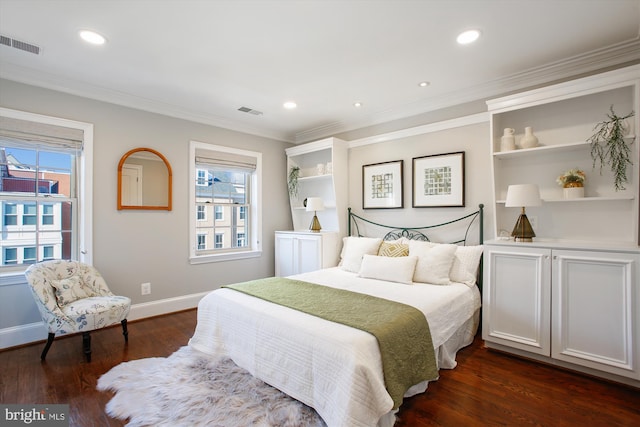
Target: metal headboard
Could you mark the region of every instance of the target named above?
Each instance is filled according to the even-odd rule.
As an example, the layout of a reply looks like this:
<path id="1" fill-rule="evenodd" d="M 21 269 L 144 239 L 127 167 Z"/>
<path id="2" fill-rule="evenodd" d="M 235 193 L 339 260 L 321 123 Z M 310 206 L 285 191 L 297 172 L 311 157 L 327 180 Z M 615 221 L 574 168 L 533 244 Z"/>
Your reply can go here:
<path id="1" fill-rule="evenodd" d="M 465 231 L 461 238 L 447 243 L 466 245 L 469 238 L 469 230 L 477 219 L 479 231 L 478 240 L 479 244 L 483 244 L 483 232 L 484 216 L 483 211 L 484 205 L 479 203 L 478 210 L 464 216 L 442 223 L 432 225 L 416 227 L 402 227 L 380 224 L 362 217 L 352 212 L 351 208 L 348 208 L 348 236 L 352 235 L 362 237 L 359 222 L 366 223 L 388 230 L 382 240 L 395 240 L 402 237 L 413 240 L 431 241 L 428 235 L 436 229 L 444 227 L 453 224 L 460 223 L 461 229 Z M 479 288 L 482 289 L 482 260 L 479 267 L 477 283 Z"/>

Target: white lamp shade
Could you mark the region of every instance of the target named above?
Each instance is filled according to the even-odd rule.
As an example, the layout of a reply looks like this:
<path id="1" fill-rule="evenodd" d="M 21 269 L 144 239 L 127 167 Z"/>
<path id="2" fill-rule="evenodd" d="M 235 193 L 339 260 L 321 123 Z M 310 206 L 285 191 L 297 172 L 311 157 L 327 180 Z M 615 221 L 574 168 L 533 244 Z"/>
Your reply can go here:
<path id="1" fill-rule="evenodd" d="M 518 185 L 511 185 L 508 187 L 505 205 L 507 207 L 520 207 L 541 206 L 541 201 L 540 194 L 538 186 L 534 184 L 520 184 Z"/>
<path id="2" fill-rule="evenodd" d="M 322 198 L 318 197 L 309 197 L 308 199 L 307 197 L 306 211 L 320 211 L 324 210 L 324 204 Z"/>

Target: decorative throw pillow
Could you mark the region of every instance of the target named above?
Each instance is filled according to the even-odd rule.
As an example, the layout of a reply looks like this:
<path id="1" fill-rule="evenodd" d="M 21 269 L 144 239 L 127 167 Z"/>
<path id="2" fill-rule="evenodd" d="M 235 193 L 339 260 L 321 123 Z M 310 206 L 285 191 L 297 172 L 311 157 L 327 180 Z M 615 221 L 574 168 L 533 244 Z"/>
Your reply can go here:
<path id="1" fill-rule="evenodd" d="M 365 278 L 369 278 L 408 284 L 412 284 L 412 280 L 417 260 L 415 256 L 390 257 L 364 254 L 358 276 Z"/>
<path id="2" fill-rule="evenodd" d="M 450 271 L 450 277 L 452 281 L 457 282 L 464 283 L 470 286 L 474 286 L 476 282 L 476 278 L 480 260 L 483 251 L 483 247 L 481 244 L 476 246 L 457 246 L 453 264 Z"/>
<path id="3" fill-rule="evenodd" d="M 63 307 L 77 300 L 90 297 L 96 296 L 96 293 L 88 287 L 82 285 L 80 277 L 76 276 L 72 276 L 68 278 L 59 280 L 52 280 L 51 283 L 55 290 L 55 294 L 58 306 Z"/>
<path id="4" fill-rule="evenodd" d="M 429 242 L 415 241 L 409 242 L 409 255 L 418 257 L 413 280 L 415 282 L 443 285 L 450 285 L 450 270 L 452 266 L 457 246 L 452 244 L 434 244 Z"/>
<path id="5" fill-rule="evenodd" d="M 340 266 L 344 270 L 357 273 L 360 269 L 362 259 L 364 254 L 376 255 L 382 241 L 382 238 L 377 238 L 357 237 L 351 236 L 343 239 L 343 250 L 342 250 Z"/>
<path id="6" fill-rule="evenodd" d="M 404 257 L 409 255 L 409 245 L 407 244 L 383 241 L 380 246 L 378 252 L 377 256 L 396 257 Z"/>

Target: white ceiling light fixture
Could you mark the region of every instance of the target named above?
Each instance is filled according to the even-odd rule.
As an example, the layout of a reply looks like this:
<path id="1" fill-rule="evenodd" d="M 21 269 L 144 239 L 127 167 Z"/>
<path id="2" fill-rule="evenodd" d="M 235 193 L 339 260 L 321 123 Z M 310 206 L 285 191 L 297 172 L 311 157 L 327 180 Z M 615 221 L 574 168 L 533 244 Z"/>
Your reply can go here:
<path id="1" fill-rule="evenodd" d="M 479 30 L 473 29 L 472 30 L 468 30 L 463 32 L 458 35 L 456 40 L 460 44 L 464 45 L 469 44 L 474 42 L 479 38 L 481 34 Z"/>
<path id="2" fill-rule="evenodd" d="M 417 84 L 419 85 L 417 86 L 422 87 L 426 87 L 430 86 L 430 82 L 426 81 L 423 81 Z"/>
<path id="3" fill-rule="evenodd" d="M 102 45 L 106 43 L 106 38 L 100 34 L 94 31 L 84 29 L 79 31 L 79 36 L 85 41 L 91 44 L 96 45 Z"/>
<path id="4" fill-rule="evenodd" d="M 288 101 L 284 103 L 283 106 L 285 109 L 293 109 L 297 108 L 297 104 L 295 102 L 291 101 Z"/>
<path id="5" fill-rule="evenodd" d="M 359 108 L 363 106 L 362 102 L 361 102 L 357 101 L 359 102 L 354 102 L 353 106 L 357 108 Z"/>

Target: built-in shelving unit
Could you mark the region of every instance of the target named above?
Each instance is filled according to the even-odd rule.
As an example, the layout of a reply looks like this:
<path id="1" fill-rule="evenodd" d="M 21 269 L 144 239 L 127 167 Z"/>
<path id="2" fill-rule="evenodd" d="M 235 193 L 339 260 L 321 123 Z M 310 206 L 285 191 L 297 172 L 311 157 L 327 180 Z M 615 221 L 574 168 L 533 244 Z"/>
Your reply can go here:
<path id="1" fill-rule="evenodd" d="M 294 231 L 307 231 L 313 216 L 313 212 L 307 212 L 303 201 L 310 197 L 322 197 L 325 210 L 316 212 L 323 231 L 334 231 L 341 235 L 346 234 L 348 176 L 347 171 L 347 145 L 345 141 L 333 137 L 317 141 L 293 147 L 287 149 L 287 176 L 292 167 L 300 167 L 300 176 L 298 180 L 298 191 L 296 195 L 290 195 L 290 204 Z"/>
<path id="2" fill-rule="evenodd" d="M 543 206 L 527 208 L 527 216 L 535 218 L 537 236 L 543 238 L 616 242 L 623 244 L 638 243 L 638 178 L 639 160 L 636 134 L 639 127 L 638 114 L 628 120 L 629 134 L 626 139 L 631 143 L 633 164 L 627 169 L 629 181 L 624 191 L 615 191 L 612 172 L 607 168 L 593 167 L 589 139 L 598 123 L 606 119 L 611 105 L 620 116 L 633 111 L 638 112 L 640 65 L 488 101 L 490 115 L 492 167 L 495 213 L 494 217 L 496 236 L 510 234 L 519 213 L 519 208 L 505 208 L 505 201 L 508 185 L 532 183 L 539 185 Z M 556 182 L 557 177 L 572 168 L 582 169 L 586 174 L 585 197 L 580 199 L 563 199 L 563 190 Z M 499 151 L 504 128 L 515 128 L 517 143 L 529 125 L 541 144 L 534 148 Z"/>

